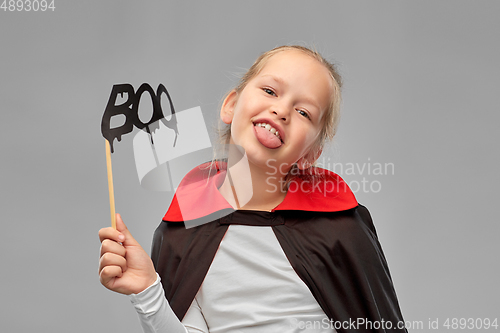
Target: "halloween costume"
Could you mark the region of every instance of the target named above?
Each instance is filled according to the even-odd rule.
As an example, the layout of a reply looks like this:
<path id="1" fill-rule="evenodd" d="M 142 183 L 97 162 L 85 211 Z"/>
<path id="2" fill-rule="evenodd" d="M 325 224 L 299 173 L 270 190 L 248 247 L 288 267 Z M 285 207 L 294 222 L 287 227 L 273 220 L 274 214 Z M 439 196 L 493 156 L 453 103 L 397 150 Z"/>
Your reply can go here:
<path id="1" fill-rule="evenodd" d="M 342 179 L 334 173 L 320 168 L 313 168 L 314 176 L 301 175 L 290 182 L 285 200 L 270 212 L 235 210 L 226 202 L 217 189 L 224 179 L 226 173 L 217 167 L 217 173 L 207 164 L 193 170 L 184 178 L 162 222 L 155 232 L 152 250 L 153 263 L 160 276 L 166 297 L 175 315 L 182 320 L 196 299 L 198 292 L 204 288 L 205 280 L 225 236 L 230 226 L 265 227 L 271 230 L 294 271 L 309 291 L 338 332 L 406 332 L 405 328 L 397 328 L 403 321 L 385 258 L 381 248 L 368 210 L 357 202 L 353 194 Z"/>

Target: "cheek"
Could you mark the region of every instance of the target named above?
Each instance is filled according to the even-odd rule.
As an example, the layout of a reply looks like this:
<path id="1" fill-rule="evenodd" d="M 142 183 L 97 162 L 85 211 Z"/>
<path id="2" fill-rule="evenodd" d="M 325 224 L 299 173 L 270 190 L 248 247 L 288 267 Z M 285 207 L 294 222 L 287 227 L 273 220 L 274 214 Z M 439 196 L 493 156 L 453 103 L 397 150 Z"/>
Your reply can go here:
<path id="1" fill-rule="evenodd" d="M 244 125 L 244 120 L 240 113 L 235 113 L 233 119 L 233 121 L 231 125 L 232 132 L 233 134 L 237 134 L 240 133 Z"/>
<path id="2" fill-rule="evenodd" d="M 314 144 L 316 140 L 317 136 L 317 132 L 313 130 L 309 129 L 310 130 L 304 130 L 296 137 L 297 141 L 297 146 L 296 153 L 297 153 L 299 157 L 301 157 L 305 155 L 310 151 Z"/>
<path id="3" fill-rule="evenodd" d="M 320 134 L 318 129 L 314 129 L 310 131 L 308 131 L 305 135 L 303 149 L 301 155 L 303 155 L 308 154 L 315 145 Z"/>
<path id="4" fill-rule="evenodd" d="M 319 135 L 320 129 L 315 126 L 310 126 L 304 135 L 304 141 L 306 145 L 310 147 L 311 146 L 314 144 L 317 139 Z"/>
<path id="5" fill-rule="evenodd" d="M 254 99 L 243 96 L 241 96 L 237 104 L 234 109 L 233 120 L 233 126 L 235 123 L 237 127 L 243 127 L 249 124 L 251 118 L 256 116 L 256 114 L 260 112 L 261 108 L 259 108 L 260 104 Z"/>
<path id="6" fill-rule="evenodd" d="M 235 112 L 232 120 L 231 127 L 231 137 L 235 139 L 239 142 L 238 138 L 242 135 L 242 133 L 250 127 L 244 125 L 248 124 L 247 123 L 246 119 L 242 114 L 241 110 L 236 110 L 235 108 Z"/>

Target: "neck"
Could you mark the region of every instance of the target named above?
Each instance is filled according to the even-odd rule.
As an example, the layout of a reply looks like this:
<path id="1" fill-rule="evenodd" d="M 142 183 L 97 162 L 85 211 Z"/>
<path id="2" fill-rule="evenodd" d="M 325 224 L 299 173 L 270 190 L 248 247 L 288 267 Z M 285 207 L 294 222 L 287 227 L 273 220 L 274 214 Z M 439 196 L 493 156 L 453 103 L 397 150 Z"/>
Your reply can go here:
<path id="1" fill-rule="evenodd" d="M 286 195 L 286 191 L 283 191 L 286 174 L 280 174 L 275 168 L 258 166 L 246 160 L 246 155 L 242 157 L 240 152 L 230 152 L 228 157 L 227 172 L 224 181 L 219 190 L 222 196 L 236 209 L 270 211 L 282 202 Z"/>

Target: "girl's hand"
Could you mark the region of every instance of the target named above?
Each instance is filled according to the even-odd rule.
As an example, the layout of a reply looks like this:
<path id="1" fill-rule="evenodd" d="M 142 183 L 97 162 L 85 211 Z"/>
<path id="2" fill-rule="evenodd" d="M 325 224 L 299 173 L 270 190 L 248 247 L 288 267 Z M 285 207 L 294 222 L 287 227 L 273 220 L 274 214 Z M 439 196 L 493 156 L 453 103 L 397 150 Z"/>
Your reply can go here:
<path id="1" fill-rule="evenodd" d="M 120 215 L 116 213 L 116 230 L 110 227 L 101 229 L 99 233 L 101 244 L 99 267 L 100 282 L 107 288 L 116 292 L 128 295 L 133 293 L 136 294 L 142 291 L 154 283 L 157 278 L 153 264 L 149 256 L 132 236 L 122 220 Z"/>

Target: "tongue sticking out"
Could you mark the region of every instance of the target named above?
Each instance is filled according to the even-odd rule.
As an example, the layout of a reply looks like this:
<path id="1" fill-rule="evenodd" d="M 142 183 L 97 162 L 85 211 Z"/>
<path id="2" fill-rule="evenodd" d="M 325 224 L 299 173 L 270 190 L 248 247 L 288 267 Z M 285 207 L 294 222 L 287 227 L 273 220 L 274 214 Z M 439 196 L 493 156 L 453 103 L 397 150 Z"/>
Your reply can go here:
<path id="1" fill-rule="evenodd" d="M 274 134 L 272 133 L 268 130 L 259 126 L 254 126 L 255 133 L 258 140 L 261 144 L 268 148 L 273 149 L 280 147 L 282 143 L 280 139 Z"/>

